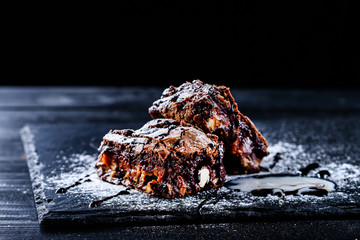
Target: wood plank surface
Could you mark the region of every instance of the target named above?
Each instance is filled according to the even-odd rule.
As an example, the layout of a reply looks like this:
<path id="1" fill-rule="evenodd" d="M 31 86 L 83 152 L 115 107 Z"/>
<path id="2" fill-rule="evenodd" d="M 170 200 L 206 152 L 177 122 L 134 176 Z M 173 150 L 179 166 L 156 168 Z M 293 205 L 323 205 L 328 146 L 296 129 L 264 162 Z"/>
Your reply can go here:
<path id="1" fill-rule="evenodd" d="M 107 239 L 124 238 L 139 239 L 154 238 L 190 239 L 221 238 L 251 239 L 260 238 L 287 238 L 302 239 L 306 238 L 327 239 L 338 239 L 340 235 L 346 239 L 359 238 L 360 224 L 358 220 L 336 220 L 273 222 L 246 222 L 215 224 L 128 227 L 80 229 L 64 229 L 44 230 L 38 224 L 31 184 L 19 132 L 20 128 L 29 123 L 37 124 L 46 123 L 50 124 L 80 122 L 105 123 L 125 123 L 131 121 L 135 116 L 139 124 L 149 120 L 147 109 L 155 99 L 159 97 L 163 89 L 131 87 L 122 88 L 74 87 L 67 88 L 45 87 L 34 88 L 20 87 L 0 88 L 0 239 Z M 245 106 L 246 110 L 254 116 L 270 114 L 274 110 L 279 111 L 301 111 L 305 114 L 312 114 L 307 112 L 335 111 L 345 116 L 360 112 L 360 91 L 327 91 L 319 93 L 311 90 L 304 91 L 296 90 L 287 92 L 279 90 L 243 90 L 233 89 L 233 95 L 241 105 Z"/>

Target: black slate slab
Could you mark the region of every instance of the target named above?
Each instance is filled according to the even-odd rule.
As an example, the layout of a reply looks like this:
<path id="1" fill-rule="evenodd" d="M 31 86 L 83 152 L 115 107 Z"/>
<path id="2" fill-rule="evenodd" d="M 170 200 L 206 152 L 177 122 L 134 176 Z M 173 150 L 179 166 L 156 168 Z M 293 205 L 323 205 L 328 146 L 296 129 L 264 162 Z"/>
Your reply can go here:
<path id="1" fill-rule="evenodd" d="M 324 114 L 267 114 L 260 114 L 253 120 L 266 137 L 270 145 L 269 149 L 271 153 L 262 163 L 263 169 L 271 173 L 297 173 L 309 164 L 316 162 L 318 167 L 309 171 L 307 176 L 316 176 L 319 171 L 324 170 L 330 173 L 329 179 L 337 183 L 337 190 L 324 197 L 308 196 L 287 196 L 283 199 L 270 195 L 266 197 L 254 196 L 249 193 L 232 191 L 224 187 L 214 191 L 203 192 L 194 196 L 171 200 L 154 197 L 132 190 L 126 195 L 120 195 L 105 202 L 97 207 L 89 207 L 91 202 L 117 193 L 127 188 L 101 181 L 94 173 L 93 167 L 98 153 L 96 149 L 105 133 L 110 129 L 133 128 L 139 127 L 144 123 L 122 123 L 121 125 L 88 123 L 84 124 L 63 124 L 33 125 L 25 126 L 21 131 L 22 139 L 27 157 L 28 165 L 32 181 L 39 222 L 43 224 L 70 224 L 74 223 L 95 224 L 148 224 L 152 225 L 172 223 L 221 222 L 250 220 L 297 219 L 359 218 L 360 214 L 360 130 L 359 126 L 360 118 L 359 114 L 331 116 Z M 55 193 L 58 188 L 70 186 L 80 179 L 81 184 L 70 188 L 66 193 Z M 276 160 L 276 154 L 282 158 Z"/>

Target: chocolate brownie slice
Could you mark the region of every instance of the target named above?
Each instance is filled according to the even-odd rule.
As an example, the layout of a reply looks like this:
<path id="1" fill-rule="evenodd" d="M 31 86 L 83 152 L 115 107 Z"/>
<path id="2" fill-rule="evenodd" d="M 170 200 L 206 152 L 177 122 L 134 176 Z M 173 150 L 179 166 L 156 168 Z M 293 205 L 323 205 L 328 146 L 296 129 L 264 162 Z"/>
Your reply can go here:
<path id="1" fill-rule="evenodd" d="M 239 111 L 236 103 L 228 88 L 224 86 L 217 86 L 203 83 L 197 79 L 192 82 L 187 82 L 177 87 L 171 86 L 164 91 L 160 99 L 154 102 L 152 106 L 149 108 L 149 112 L 153 119 L 162 118 L 168 118 L 180 121 L 185 121 L 194 125 L 200 128 L 207 133 L 215 134 L 224 142 L 225 150 L 224 165 L 228 173 L 245 173 L 258 172 L 260 163 L 263 157 L 268 155 L 267 148 L 267 142 L 248 117 L 245 116 Z"/>
<path id="2" fill-rule="evenodd" d="M 169 198 L 180 197 L 188 194 L 192 194 L 204 189 L 211 189 L 222 185 L 225 180 L 225 170 L 222 162 L 223 156 L 223 143 L 218 141 L 218 137 L 214 135 L 204 133 L 202 130 L 192 126 L 190 124 L 169 119 L 157 119 L 149 122 L 139 129 L 135 131 L 130 129 L 122 130 L 112 130 L 103 137 L 103 140 L 99 149 L 100 153 L 95 167 L 99 176 L 104 180 L 116 184 L 121 184 L 150 194 Z"/>

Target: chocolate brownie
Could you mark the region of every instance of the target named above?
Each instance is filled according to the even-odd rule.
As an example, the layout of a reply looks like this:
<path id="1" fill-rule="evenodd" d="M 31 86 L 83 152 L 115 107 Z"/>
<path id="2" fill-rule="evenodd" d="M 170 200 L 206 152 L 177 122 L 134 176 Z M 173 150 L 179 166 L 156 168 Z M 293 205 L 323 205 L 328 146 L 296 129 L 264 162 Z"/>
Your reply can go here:
<path id="1" fill-rule="evenodd" d="M 141 128 L 135 131 L 130 129 L 122 130 L 111 130 L 104 137 L 99 149 L 100 153 L 95 167 L 98 175 L 104 180 L 116 184 L 121 184 L 131 188 L 154 195 L 161 196 L 167 198 L 173 198 L 195 193 L 201 190 L 214 188 L 222 185 L 225 180 L 225 170 L 222 162 L 223 156 L 223 143 L 218 141 L 218 137 L 214 135 L 205 133 L 200 129 L 184 122 L 180 123 L 174 120 L 168 119 L 157 119 L 147 123 Z"/>
<path id="2" fill-rule="evenodd" d="M 268 155 L 267 148 L 267 142 L 248 117 L 244 116 L 238 109 L 236 102 L 230 92 L 230 89 L 224 86 L 217 86 L 203 83 L 197 79 L 192 82 L 187 82 L 177 87 L 171 86 L 164 91 L 160 99 L 154 102 L 149 109 L 149 113 L 153 119 L 162 118 L 168 118 L 180 121 L 185 121 L 194 125 L 200 128 L 207 133 L 216 134 L 223 143 L 224 141 L 225 151 L 224 163 L 227 173 L 247 173 L 258 172 L 260 163 L 263 157 Z"/>

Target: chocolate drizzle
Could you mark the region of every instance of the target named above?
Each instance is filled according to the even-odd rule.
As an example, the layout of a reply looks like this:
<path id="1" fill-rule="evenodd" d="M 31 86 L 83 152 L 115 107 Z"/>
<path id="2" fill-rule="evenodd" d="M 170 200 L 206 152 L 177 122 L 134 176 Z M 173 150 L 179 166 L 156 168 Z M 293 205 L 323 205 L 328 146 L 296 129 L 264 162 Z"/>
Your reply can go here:
<path id="1" fill-rule="evenodd" d="M 66 193 L 68 189 L 72 188 L 81 184 L 85 182 L 91 182 L 92 180 L 88 178 L 91 175 L 89 174 L 88 174 L 84 176 L 84 178 L 81 178 L 78 180 L 73 184 L 69 186 L 65 187 L 58 188 L 58 189 L 54 192 L 58 194 L 61 193 Z M 87 179 L 84 179 L 85 177 Z"/>
<path id="2" fill-rule="evenodd" d="M 55 193 L 59 194 L 64 193 L 66 193 L 68 189 L 75 187 L 83 183 L 87 182 L 91 182 L 92 180 L 89 178 L 87 178 L 91 175 L 89 173 L 82 178 L 80 178 L 71 185 L 70 185 L 66 187 L 61 187 L 56 190 Z M 92 201 L 89 205 L 91 208 L 100 206 L 102 203 L 113 198 L 122 195 L 126 195 L 131 193 L 127 191 L 131 189 L 129 188 L 126 189 L 121 191 L 115 194 L 104 198 L 99 200 Z M 52 200 L 53 199 L 49 199 L 48 202 L 51 202 Z"/>
<path id="3" fill-rule="evenodd" d="M 90 208 L 91 206 L 91 208 L 100 206 L 102 203 L 115 197 L 117 197 L 121 195 L 127 195 L 131 193 L 127 191 L 130 189 L 128 188 L 125 190 L 123 190 L 115 194 L 104 198 L 99 200 L 92 201 L 89 205 Z"/>
<path id="4" fill-rule="evenodd" d="M 319 178 L 323 179 L 332 175 L 330 173 L 328 170 L 321 170 L 316 174 Z"/>
<path id="5" fill-rule="evenodd" d="M 320 166 L 319 163 L 315 162 L 315 163 L 308 164 L 307 166 L 299 169 L 299 170 L 302 174 L 302 176 L 307 176 L 310 171 L 315 169 L 319 167 Z"/>
<path id="6" fill-rule="evenodd" d="M 336 187 L 335 183 L 331 181 L 323 179 L 311 177 L 305 177 L 296 175 L 288 174 L 266 174 L 268 175 L 263 175 L 239 177 L 225 183 L 225 187 L 234 190 L 239 191 L 250 192 L 256 196 L 262 196 L 273 195 L 278 196 L 284 199 L 285 195 L 296 195 L 298 196 L 307 195 L 324 196 L 328 194 L 328 192 L 334 191 Z"/>
<path id="7" fill-rule="evenodd" d="M 269 166 L 269 169 L 273 169 L 275 166 L 279 161 L 279 160 L 283 159 L 282 158 L 280 153 L 276 153 L 276 154 L 273 159 L 273 163 Z"/>
<path id="8" fill-rule="evenodd" d="M 219 189 L 213 189 L 208 192 L 210 192 L 205 198 L 205 199 L 200 202 L 196 209 L 196 214 L 199 219 L 202 215 L 201 213 L 201 209 L 204 205 L 208 204 L 209 200 L 212 198 L 217 196 L 217 190 Z M 215 200 L 214 204 L 216 204 L 219 199 L 218 197 L 218 200 Z"/>

